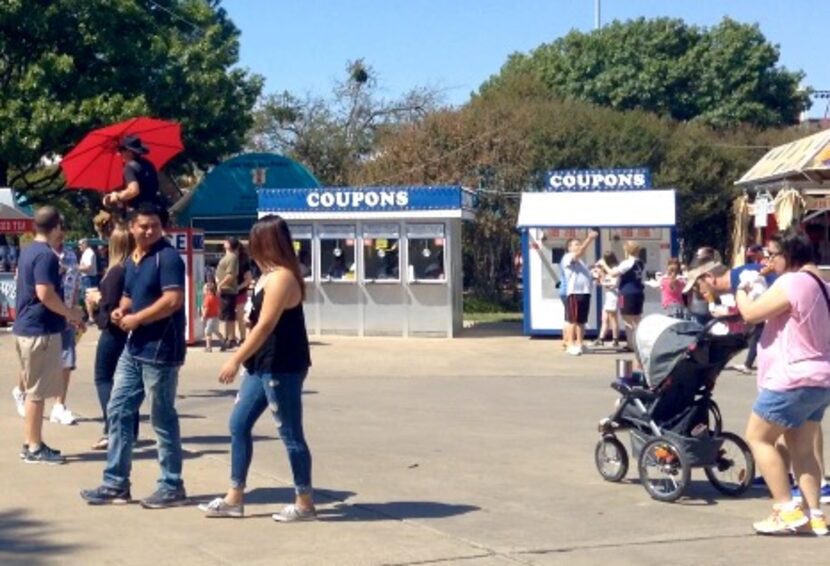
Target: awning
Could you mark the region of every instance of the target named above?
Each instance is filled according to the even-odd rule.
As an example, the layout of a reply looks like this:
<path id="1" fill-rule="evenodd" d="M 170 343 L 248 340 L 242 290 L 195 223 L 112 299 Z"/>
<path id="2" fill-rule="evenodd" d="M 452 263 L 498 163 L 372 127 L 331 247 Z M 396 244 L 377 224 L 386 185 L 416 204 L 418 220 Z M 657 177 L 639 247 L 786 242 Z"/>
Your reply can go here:
<path id="1" fill-rule="evenodd" d="M 736 182 L 736 185 L 754 185 L 787 179 L 792 177 L 808 180 L 827 177 L 830 172 L 830 129 L 776 147 L 772 149 Z"/>
<path id="2" fill-rule="evenodd" d="M 676 221 L 674 190 L 646 190 L 644 191 L 564 192 L 522 193 L 517 227 L 561 227 L 568 228 L 591 227 L 673 227 Z"/>

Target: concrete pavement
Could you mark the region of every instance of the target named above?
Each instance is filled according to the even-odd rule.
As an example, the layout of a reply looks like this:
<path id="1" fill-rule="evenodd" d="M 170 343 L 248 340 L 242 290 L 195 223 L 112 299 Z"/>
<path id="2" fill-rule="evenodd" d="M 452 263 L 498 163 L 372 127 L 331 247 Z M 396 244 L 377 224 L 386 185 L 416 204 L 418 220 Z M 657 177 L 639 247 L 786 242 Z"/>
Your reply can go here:
<path id="1" fill-rule="evenodd" d="M 273 523 L 269 515 L 293 497 L 285 452 L 267 413 L 255 427 L 255 451 L 244 520 L 206 520 L 193 506 L 161 511 L 147 511 L 135 505 L 91 509 L 78 498 L 79 489 L 98 485 L 105 455 L 87 449 L 100 433 L 99 411 L 91 374 L 96 335 L 91 331 L 79 344 L 79 365 L 70 391 L 69 406 L 85 419 L 73 428 L 45 423 L 45 440 L 71 457 L 68 466 L 26 466 L 17 459 L 22 427 L 9 394 L 17 367 L 10 334 L 0 331 L 0 364 L 6 377 L 0 397 L 0 481 L 0 563 L 41 565 L 70 561 L 80 564 L 459 564 L 477 566 L 496 564 L 776 564 L 793 559 L 821 565 L 830 553 L 830 539 L 772 539 L 753 536 L 750 525 L 768 512 L 770 500 L 760 491 L 735 500 L 717 494 L 697 469 L 689 496 L 674 505 L 654 502 L 638 484 L 634 465 L 625 484 L 603 483 L 592 462 L 597 420 L 610 411 L 615 395 L 608 386 L 614 367 L 614 354 L 598 354 L 575 359 L 564 355 L 556 341 L 527 339 L 512 333 L 517 327 L 503 324 L 492 331 L 480 326 L 458 340 L 316 338 L 305 400 L 306 431 L 313 455 L 320 522 L 285 525 Z M 226 355 L 192 349 L 181 376 L 179 405 L 186 455 L 184 474 L 188 493 L 197 503 L 225 491 L 229 465 L 227 419 L 236 390 L 219 384 L 215 375 Z M 727 371 L 721 378 L 716 396 L 725 415 L 727 429 L 741 433 L 754 397 L 754 379 Z M 158 470 L 153 447 L 147 443 L 135 453 L 132 496 L 139 498 L 151 493 Z M 141 438 L 154 438 L 148 422 L 142 421 Z"/>

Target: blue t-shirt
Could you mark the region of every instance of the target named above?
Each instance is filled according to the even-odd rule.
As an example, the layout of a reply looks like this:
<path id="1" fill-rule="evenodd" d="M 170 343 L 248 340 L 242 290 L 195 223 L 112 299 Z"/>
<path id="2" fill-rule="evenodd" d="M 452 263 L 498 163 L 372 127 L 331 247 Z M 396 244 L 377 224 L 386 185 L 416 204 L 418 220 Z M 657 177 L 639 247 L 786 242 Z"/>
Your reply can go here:
<path id="1" fill-rule="evenodd" d="M 736 292 L 740 281 L 740 274 L 744 271 L 750 270 L 760 272 L 764 266 L 758 263 L 749 263 L 742 266 L 734 268 L 730 270 L 730 280 L 732 292 Z M 768 286 L 772 285 L 777 277 L 776 273 L 772 272 L 764 276 L 764 277 Z"/>
<path id="2" fill-rule="evenodd" d="M 36 285 L 51 285 L 60 298 L 63 294 L 58 257 L 46 242 L 34 241 L 23 250 L 18 261 L 18 272 L 16 286 L 16 312 L 13 330 L 14 335 L 31 337 L 55 334 L 62 332 L 66 323 L 64 317 L 48 309 L 37 297 Z"/>
<path id="3" fill-rule="evenodd" d="M 185 283 L 185 273 L 184 264 L 177 251 L 169 245 L 166 239 L 162 238 L 136 263 L 134 257 L 130 257 L 126 263 L 124 295 L 132 300 L 131 312 L 136 313 L 150 306 L 160 298 L 165 290 L 178 289 L 184 291 Z M 140 327 L 130 333 L 127 346 L 130 354 L 139 361 L 169 365 L 180 365 L 184 363 L 185 353 L 185 313 L 183 305 L 179 310 L 164 318 Z"/>

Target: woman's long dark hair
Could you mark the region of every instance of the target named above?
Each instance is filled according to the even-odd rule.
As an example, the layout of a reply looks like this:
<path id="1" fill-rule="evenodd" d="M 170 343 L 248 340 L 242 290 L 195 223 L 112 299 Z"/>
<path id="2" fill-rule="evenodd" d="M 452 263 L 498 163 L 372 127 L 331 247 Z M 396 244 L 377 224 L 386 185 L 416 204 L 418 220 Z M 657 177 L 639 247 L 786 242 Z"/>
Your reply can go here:
<path id="1" fill-rule="evenodd" d="M 291 272 L 300 287 L 303 300 L 305 299 L 305 281 L 301 274 L 298 259 L 294 250 L 292 237 L 288 226 L 284 219 L 277 215 L 268 215 L 258 220 L 253 226 L 250 233 L 249 245 L 250 255 L 264 273 L 268 268 L 281 267 L 287 269 Z"/>

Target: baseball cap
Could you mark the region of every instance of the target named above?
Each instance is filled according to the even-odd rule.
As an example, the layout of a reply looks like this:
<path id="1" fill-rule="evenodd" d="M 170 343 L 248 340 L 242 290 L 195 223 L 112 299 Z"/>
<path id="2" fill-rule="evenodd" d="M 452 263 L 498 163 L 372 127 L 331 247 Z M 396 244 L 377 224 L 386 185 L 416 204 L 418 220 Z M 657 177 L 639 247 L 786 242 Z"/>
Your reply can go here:
<path id="1" fill-rule="evenodd" d="M 722 263 L 715 261 L 707 261 L 690 270 L 687 274 L 687 282 L 683 290 L 684 294 L 689 292 L 694 286 L 698 279 L 702 276 L 710 272 Z"/>

